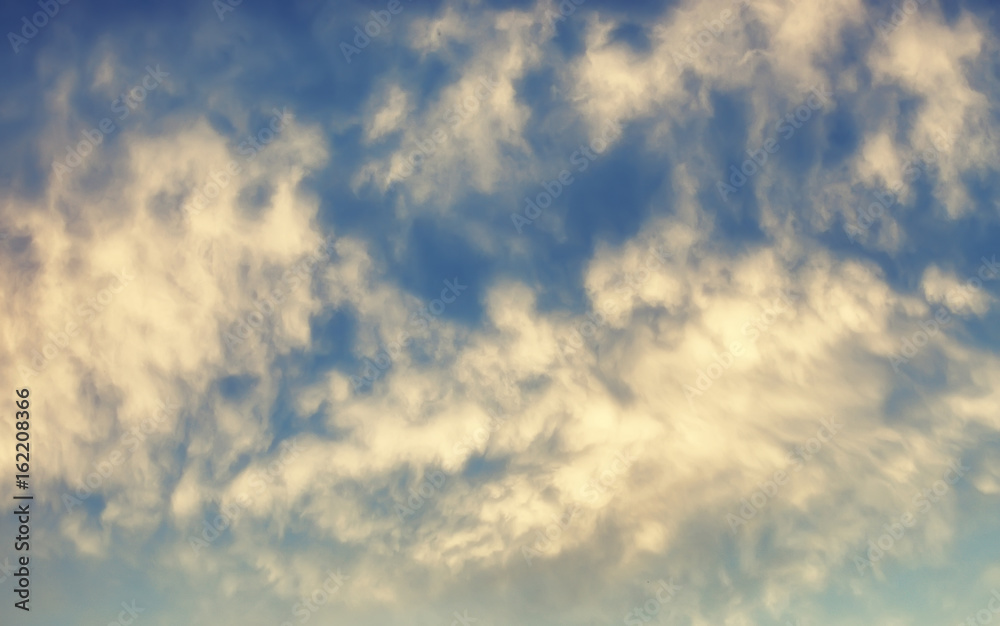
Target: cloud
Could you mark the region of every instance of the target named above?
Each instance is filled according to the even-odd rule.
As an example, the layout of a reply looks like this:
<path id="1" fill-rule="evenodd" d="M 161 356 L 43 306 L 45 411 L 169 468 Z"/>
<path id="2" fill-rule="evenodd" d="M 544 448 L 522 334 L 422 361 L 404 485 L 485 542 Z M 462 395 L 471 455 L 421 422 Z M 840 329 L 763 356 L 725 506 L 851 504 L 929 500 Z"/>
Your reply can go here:
<path id="1" fill-rule="evenodd" d="M 131 13 L 116 13 L 116 30 L 66 9 L 59 22 L 77 33 L 63 45 L 49 31 L 32 40 L 12 80 L 28 104 L 2 107 L 12 142 L 30 142 L 0 199 L 1 373 L 32 391 L 32 436 L 45 446 L 31 478 L 39 514 L 37 556 L 68 594 L 46 614 L 102 615 L 94 580 L 113 580 L 144 608 L 148 623 L 276 623 L 301 618 L 433 623 L 471 615 L 483 623 L 574 624 L 617 620 L 655 597 L 656 580 L 678 581 L 669 606 L 684 623 L 937 623 L 978 610 L 995 575 L 981 534 L 996 514 L 997 352 L 993 127 L 995 33 L 980 9 L 923 4 L 883 35 L 876 26 L 892 7 L 854 2 L 688 2 L 643 8 L 592 1 L 556 20 L 557 2 L 445 2 L 408 7 L 356 63 L 344 63 L 335 33 L 358 20 L 340 6 L 245 7 L 220 21 L 206 3 L 154 26 L 153 40 L 141 39 Z M 859 577 L 855 561 L 955 463 L 970 469 Z M 577 152 L 612 127 L 622 129 L 556 194 L 548 190 Z M 112 107 L 158 63 L 170 73 L 120 120 Z M 53 171 L 106 116 L 117 123 L 69 172 Z M 716 186 L 750 158 L 755 172 L 722 198 Z M 341 569 L 344 584 L 323 603 L 309 599 Z M 884 590 L 902 579 L 916 590 L 906 605 Z M 536 216 L 525 211 L 544 188 L 553 198 Z M 511 228 L 513 211 L 535 221 L 536 228 Z M 818 446 L 820 428 L 842 425 Z"/>

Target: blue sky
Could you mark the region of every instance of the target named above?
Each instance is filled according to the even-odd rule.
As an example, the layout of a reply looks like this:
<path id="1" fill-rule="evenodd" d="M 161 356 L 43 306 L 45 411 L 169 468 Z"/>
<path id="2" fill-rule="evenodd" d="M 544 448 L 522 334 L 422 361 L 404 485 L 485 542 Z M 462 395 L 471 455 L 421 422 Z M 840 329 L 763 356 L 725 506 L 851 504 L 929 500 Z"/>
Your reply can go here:
<path id="1" fill-rule="evenodd" d="M 0 367 L 9 389 L 31 389 L 31 612 L 17 610 L 13 515 L 0 522 L 0 615 L 4 624 L 355 624 L 584 626 L 633 623 L 691 626 L 984 624 L 1000 618 L 999 326 L 1000 222 L 997 181 L 997 13 L 992 2 L 774 0 L 673 2 L 541 1 L 141 3 L 4 3 L 0 17 L 8 32 L 0 126 L 0 262 L 3 266 Z M 14 416 L 0 422 L 9 469 L 14 463 Z M 20 495 L 10 476 L 0 496 Z"/>

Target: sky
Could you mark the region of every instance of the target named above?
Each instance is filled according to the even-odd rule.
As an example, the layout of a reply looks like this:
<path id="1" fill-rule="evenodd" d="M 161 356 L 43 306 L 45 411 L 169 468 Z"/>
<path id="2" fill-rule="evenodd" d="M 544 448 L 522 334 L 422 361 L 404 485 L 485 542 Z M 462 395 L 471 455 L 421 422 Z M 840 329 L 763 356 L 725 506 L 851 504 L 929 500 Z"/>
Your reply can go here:
<path id="1" fill-rule="evenodd" d="M 985 0 L 533 0 L 215 1 L 20 0 L 0 5 L 7 46 L 0 69 L 0 378 L 4 386 L 0 536 L 0 625 L 190 626 L 397 625 L 411 626 L 847 626 L 930 626 L 1000 622 L 1000 182 L 1000 44 L 996 3 Z"/>

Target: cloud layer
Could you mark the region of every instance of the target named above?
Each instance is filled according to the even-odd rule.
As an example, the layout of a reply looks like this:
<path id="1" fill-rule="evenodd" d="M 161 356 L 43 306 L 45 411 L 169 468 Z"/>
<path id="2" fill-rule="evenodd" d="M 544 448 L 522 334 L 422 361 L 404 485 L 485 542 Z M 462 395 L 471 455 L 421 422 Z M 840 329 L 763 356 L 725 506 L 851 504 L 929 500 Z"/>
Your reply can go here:
<path id="1" fill-rule="evenodd" d="M 134 619 L 149 624 L 307 623 L 524 624 L 900 624 L 957 623 L 985 608 L 1000 580 L 992 538 L 999 502 L 998 215 L 993 181 L 997 35 L 991 8 L 973 3 L 749 2 L 403 2 L 382 5 L 201 3 L 148 8 L 62 5 L 47 27 L 12 50 L 7 80 L 17 89 L 0 110 L 6 141 L 0 202 L 3 379 L 32 397 L 35 594 L 30 618 L 6 602 L 0 612 L 16 623 L 112 623 L 125 601 L 145 609 Z M 14 33 L 23 16 L 10 7 L 1 16 Z M 3 420 L 0 435 L 12 442 L 15 423 Z"/>

